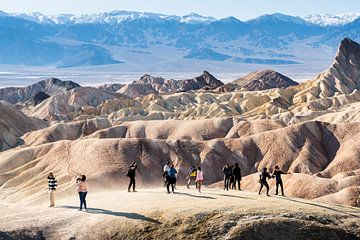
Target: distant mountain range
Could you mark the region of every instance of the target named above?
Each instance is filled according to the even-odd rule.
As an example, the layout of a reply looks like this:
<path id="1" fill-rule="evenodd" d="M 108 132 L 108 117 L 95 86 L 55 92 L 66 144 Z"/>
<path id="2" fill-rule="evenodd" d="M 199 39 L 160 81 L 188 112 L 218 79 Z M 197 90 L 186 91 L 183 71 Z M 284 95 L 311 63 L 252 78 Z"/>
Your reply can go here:
<path id="1" fill-rule="evenodd" d="M 252 20 L 242 21 L 234 17 L 219 19 L 204 16 L 194 13 L 183 16 L 175 16 L 162 14 L 121 11 L 113 11 L 106 13 L 79 15 L 64 14 L 54 16 L 44 15 L 40 13 L 20 14 L 15 14 L 0 12 L 0 64 L 67 67 L 85 66 L 126 63 L 142 65 L 147 62 L 152 64 L 163 63 L 169 65 L 169 61 L 180 62 L 192 62 L 212 61 L 229 62 L 237 64 L 256 64 L 277 65 L 305 63 L 310 57 L 323 53 L 323 48 L 335 50 L 338 43 L 345 37 L 350 37 L 355 40 L 360 41 L 360 14 L 328 15 L 314 15 L 303 18 L 285 15 L 279 13 L 261 16 Z M 304 48 L 311 49 L 318 49 L 318 53 L 311 52 L 306 54 L 301 52 Z"/>

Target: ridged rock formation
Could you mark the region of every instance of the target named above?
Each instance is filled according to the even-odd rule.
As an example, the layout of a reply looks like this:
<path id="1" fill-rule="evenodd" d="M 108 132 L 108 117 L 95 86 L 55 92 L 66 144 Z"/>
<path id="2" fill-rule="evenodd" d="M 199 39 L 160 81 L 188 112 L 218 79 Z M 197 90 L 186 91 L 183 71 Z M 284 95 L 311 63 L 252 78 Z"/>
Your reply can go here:
<path id="1" fill-rule="evenodd" d="M 259 71 L 253 72 L 232 82 L 232 83 L 240 86 L 247 90 L 252 91 L 265 90 L 275 88 L 285 88 L 298 85 L 298 83 L 280 73 L 270 70 L 261 70 L 263 71 Z"/>
<path id="2" fill-rule="evenodd" d="M 42 92 L 51 96 L 60 93 L 62 93 L 74 88 L 80 87 L 80 85 L 71 81 L 62 81 L 56 78 L 49 78 L 51 79 L 44 80 L 29 86 L 25 87 L 11 87 L 0 89 L 0 100 L 4 100 L 9 102 L 13 104 L 20 103 L 24 103 L 32 99 L 37 93 Z"/>
<path id="3" fill-rule="evenodd" d="M 47 127 L 48 123 L 44 121 L 37 119 L 28 117 L 23 113 L 8 103 L 0 100 L 0 151 L 12 148 L 19 145 L 23 145 L 23 141 L 20 137 L 26 133 Z"/>

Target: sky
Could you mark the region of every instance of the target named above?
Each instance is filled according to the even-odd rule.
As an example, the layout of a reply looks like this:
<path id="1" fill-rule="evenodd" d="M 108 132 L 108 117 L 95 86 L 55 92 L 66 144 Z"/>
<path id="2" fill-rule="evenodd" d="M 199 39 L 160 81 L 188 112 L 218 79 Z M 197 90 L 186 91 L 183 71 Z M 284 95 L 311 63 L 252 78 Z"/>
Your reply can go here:
<path id="1" fill-rule="evenodd" d="M 327 13 L 333 14 L 348 13 L 356 13 L 360 12 L 360 0 L 0 0 L 0 10 L 7 12 L 40 12 L 46 14 L 73 13 L 77 14 L 86 13 L 91 13 L 106 12 L 114 10 L 122 10 L 163 13 L 173 15 L 183 15 L 194 12 L 207 16 L 212 16 L 218 18 L 233 16 L 243 20 L 254 18 L 264 14 L 269 14 L 277 12 L 302 17 L 310 14 Z"/>

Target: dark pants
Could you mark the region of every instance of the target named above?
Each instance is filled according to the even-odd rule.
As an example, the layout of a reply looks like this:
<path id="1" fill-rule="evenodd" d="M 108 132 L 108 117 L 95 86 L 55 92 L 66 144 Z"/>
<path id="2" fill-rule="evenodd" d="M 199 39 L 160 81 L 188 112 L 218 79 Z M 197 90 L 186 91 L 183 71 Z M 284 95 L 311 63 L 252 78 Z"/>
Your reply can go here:
<path id="1" fill-rule="evenodd" d="M 281 181 L 276 181 L 276 193 L 274 194 L 278 195 L 278 189 L 280 184 L 281 190 L 282 195 L 284 195 L 283 184 L 283 182 Z"/>
<path id="2" fill-rule="evenodd" d="M 260 182 L 261 186 L 259 191 L 259 195 L 260 194 L 263 187 L 264 185 L 266 187 L 267 191 L 267 195 L 269 195 L 269 186 L 267 182 Z"/>
<path id="3" fill-rule="evenodd" d="M 225 175 L 224 178 L 224 191 L 226 189 L 228 192 L 230 183 L 231 177 L 232 176 L 226 175 Z"/>
<path id="4" fill-rule="evenodd" d="M 87 192 L 79 192 L 80 204 L 80 210 L 82 210 L 82 206 L 84 206 L 85 210 L 86 208 L 87 210 L 86 201 Z"/>
<path id="5" fill-rule="evenodd" d="M 174 194 L 174 189 L 175 183 L 173 183 L 167 182 L 167 190 L 169 194 L 170 192 L 170 186 L 171 184 L 172 191 Z"/>
<path id="6" fill-rule="evenodd" d="M 241 190 L 240 185 L 241 177 L 239 176 L 234 175 L 234 183 L 233 188 L 236 189 L 236 182 L 238 186 L 238 190 Z"/>
<path id="7" fill-rule="evenodd" d="M 169 194 L 170 192 L 170 184 L 171 186 L 173 194 L 174 192 L 174 191 L 177 179 L 175 178 L 177 177 L 171 176 L 167 176 L 166 181 L 167 179 L 167 190 Z"/>
<path id="8" fill-rule="evenodd" d="M 135 181 L 135 177 L 130 177 L 130 182 L 128 187 L 128 191 L 130 191 L 132 185 L 133 188 L 133 191 L 135 191 L 135 183 L 136 185 Z"/>

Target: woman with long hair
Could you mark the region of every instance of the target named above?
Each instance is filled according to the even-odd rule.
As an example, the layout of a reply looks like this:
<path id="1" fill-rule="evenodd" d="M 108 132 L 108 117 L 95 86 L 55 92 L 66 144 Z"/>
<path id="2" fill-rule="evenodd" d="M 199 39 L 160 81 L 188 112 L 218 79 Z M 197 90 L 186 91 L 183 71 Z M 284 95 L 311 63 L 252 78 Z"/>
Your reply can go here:
<path id="1" fill-rule="evenodd" d="M 86 199 L 87 193 L 87 188 L 86 177 L 87 176 L 83 175 L 79 178 L 77 178 L 77 191 L 79 195 L 80 201 L 80 208 L 77 210 L 82 211 L 82 207 L 84 206 L 84 211 L 87 211 Z"/>

